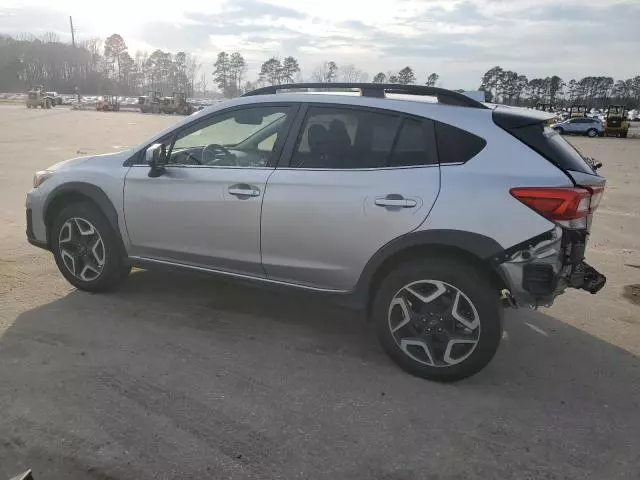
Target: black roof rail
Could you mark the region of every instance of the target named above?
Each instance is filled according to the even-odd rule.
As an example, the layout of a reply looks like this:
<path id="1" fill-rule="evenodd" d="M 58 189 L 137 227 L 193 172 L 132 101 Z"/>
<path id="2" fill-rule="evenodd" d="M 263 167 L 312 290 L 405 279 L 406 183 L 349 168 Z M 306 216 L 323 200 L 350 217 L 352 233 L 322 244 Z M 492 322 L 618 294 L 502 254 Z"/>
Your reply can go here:
<path id="1" fill-rule="evenodd" d="M 423 96 L 432 96 L 437 98 L 439 103 L 448 105 L 461 106 L 475 108 L 488 108 L 480 102 L 469 97 L 461 93 L 441 88 L 416 85 L 390 84 L 366 83 L 339 83 L 305 83 L 274 85 L 261 88 L 246 93 L 242 96 L 249 96 L 273 94 L 285 90 L 320 89 L 323 91 L 332 90 L 338 90 L 359 89 L 362 96 L 369 97 L 384 98 L 386 93 L 390 93 Z"/>

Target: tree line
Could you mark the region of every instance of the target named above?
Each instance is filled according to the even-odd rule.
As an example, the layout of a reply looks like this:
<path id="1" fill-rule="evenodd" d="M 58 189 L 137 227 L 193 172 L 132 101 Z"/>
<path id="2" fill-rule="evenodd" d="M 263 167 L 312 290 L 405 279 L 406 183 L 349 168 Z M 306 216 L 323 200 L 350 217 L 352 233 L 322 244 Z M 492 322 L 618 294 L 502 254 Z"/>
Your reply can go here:
<path id="1" fill-rule="evenodd" d="M 353 64 L 339 65 L 334 61 L 325 61 L 316 66 L 305 79 L 298 60 L 292 56 L 267 58 L 261 65 L 256 78 L 247 79 L 248 63 L 240 52 L 219 52 L 213 66 L 213 75 L 201 73 L 202 63 L 197 57 L 186 52 L 171 53 L 158 49 L 152 52 L 140 51 L 131 54 L 122 36 L 114 34 L 103 40 L 93 37 L 74 46 L 61 42 L 56 34 L 48 33 L 41 37 L 25 34 L 14 37 L 0 34 L 0 91 L 9 92 L 24 91 L 32 85 L 44 85 L 46 89 L 67 93 L 78 91 L 89 94 L 137 95 L 146 91 L 185 92 L 190 96 L 211 94 L 214 88 L 225 97 L 230 98 L 262 86 L 307 81 L 322 83 L 345 82 L 362 82 L 437 85 L 441 76 L 434 72 L 419 80 L 412 67 L 407 66 L 397 71 L 378 72 L 373 77 Z M 490 69 L 483 75 L 479 89 L 485 92 L 488 101 L 515 105 L 532 106 L 538 103 L 547 103 L 560 106 L 580 103 L 599 108 L 611 103 L 625 104 L 631 107 L 640 107 L 640 76 L 618 80 L 604 76 L 591 76 L 566 81 L 557 75 L 528 79 L 526 75 L 497 66 Z"/>
<path id="2" fill-rule="evenodd" d="M 132 57 L 123 38 L 118 34 L 113 34 L 103 41 L 97 38 L 86 40 L 75 46 L 60 42 L 57 35 L 49 33 L 39 38 L 26 34 L 15 37 L 0 34 L 0 91 L 13 92 L 24 91 L 33 85 L 44 85 L 47 90 L 69 93 L 79 92 L 94 94 L 134 95 L 147 90 L 157 90 L 165 92 L 179 91 L 193 94 L 197 73 L 201 67 L 197 57 L 185 52 L 174 53 L 157 50 L 152 52 L 138 51 Z"/>
<path id="3" fill-rule="evenodd" d="M 640 75 L 632 78 L 616 80 L 612 77 L 602 76 L 588 76 L 581 79 L 571 79 L 567 81 L 556 75 L 550 77 L 529 79 L 524 75 L 496 66 L 487 71 L 484 75 L 479 89 L 485 92 L 487 100 L 492 102 L 523 106 L 533 106 L 539 103 L 544 103 L 556 106 L 565 106 L 583 104 L 595 108 L 603 108 L 610 104 L 623 104 L 633 108 L 640 107 Z"/>

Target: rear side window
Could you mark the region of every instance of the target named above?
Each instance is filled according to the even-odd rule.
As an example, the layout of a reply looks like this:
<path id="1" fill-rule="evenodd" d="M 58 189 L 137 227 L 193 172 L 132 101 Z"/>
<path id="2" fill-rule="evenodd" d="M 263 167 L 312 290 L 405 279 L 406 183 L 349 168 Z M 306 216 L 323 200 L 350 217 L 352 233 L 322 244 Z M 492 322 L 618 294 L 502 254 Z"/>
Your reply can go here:
<path id="1" fill-rule="evenodd" d="M 374 111 L 322 106 L 311 106 L 308 110 L 290 165 L 295 168 L 332 169 L 347 169 L 397 167 L 426 165 L 437 163 L 434 155 L 430 153 L 424 122 L 392 114 L 380 113 Z M 433 147 L 433 139 L 430 146 Z"/>
<path id="2" fill-rule="evenodd" d="M 482 151 L 487 143 L 484 139 L 466 131 L 450 125 L 438 122 L 435 122 L 438 153 L 440 164 L 465 163 Z"/>
<path id="3" fill-rule="evenodd" d="M 389 166 L 408 166 L 423 165 L 431 163 L 427 153 L 426 139 L 422 122 L 412 119 L 404 119 L 402 124 L 395 147 L 390 159 Z"/>

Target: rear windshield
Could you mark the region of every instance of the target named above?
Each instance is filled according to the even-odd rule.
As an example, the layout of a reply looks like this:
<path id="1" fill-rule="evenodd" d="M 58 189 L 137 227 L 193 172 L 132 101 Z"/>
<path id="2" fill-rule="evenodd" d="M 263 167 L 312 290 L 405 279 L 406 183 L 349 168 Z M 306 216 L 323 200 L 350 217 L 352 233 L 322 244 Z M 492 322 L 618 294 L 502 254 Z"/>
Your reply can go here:
<path id="1" fill-rule="evenodd" d="M 558 133 L 544 124 L 545 118 L 540 118 L 537 113 L 524 112 L 512 110 L 496 109 L 493 114 L 494 122 L 502 128 L 525 144 L 562 170 L 579 172 L 592 175 L 595 173 L 586 162 L 582 155 Z"/>
<path id="2" fill-rule="evenodd" d="M 578 150 L 567 141 L 556 131 L 548 127 L 544 127 L 544 134 L 550 149 L 555 152 L 554 160 L 557 165 L 566 170 L 570 170 L 590 174 L 594 173 Z"/>

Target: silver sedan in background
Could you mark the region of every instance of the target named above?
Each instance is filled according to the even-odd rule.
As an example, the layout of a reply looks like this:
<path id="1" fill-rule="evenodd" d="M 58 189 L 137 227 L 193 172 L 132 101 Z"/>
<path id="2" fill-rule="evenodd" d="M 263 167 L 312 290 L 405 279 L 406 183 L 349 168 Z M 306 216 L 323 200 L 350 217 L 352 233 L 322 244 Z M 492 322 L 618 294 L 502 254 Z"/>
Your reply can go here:
<path id="1" fill-rule="evenodd" d="M 594 118 L 582 117 L 577 118 L 573 118 L 551 125 L 552 128 L 562 134 L 574 134 L 585 135 L 591 137 L 602 136 L 605 132 L 604 126 L 600 120 Z"/>

